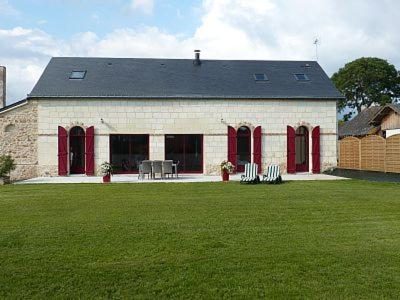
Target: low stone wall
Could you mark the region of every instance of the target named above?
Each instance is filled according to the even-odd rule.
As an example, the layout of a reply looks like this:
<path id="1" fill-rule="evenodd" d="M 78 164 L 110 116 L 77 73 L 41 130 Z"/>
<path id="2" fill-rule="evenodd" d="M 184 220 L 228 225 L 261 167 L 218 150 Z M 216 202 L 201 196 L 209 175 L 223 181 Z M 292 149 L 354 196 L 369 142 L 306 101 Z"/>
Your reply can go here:
<path id="1" fill-rule="evenodd" d="M 11 173 L 11 180 L 14 181 L 37 177 L 37 165 L 38 167 L 37 152 L 38 122 L 38 117 L 37 102 L 33 101 L 30 101 L 19 106 L 14 107 L 0 113 L 0 155 L 10 155 L 15 160 L 16 166 L 16 170 Z"/>

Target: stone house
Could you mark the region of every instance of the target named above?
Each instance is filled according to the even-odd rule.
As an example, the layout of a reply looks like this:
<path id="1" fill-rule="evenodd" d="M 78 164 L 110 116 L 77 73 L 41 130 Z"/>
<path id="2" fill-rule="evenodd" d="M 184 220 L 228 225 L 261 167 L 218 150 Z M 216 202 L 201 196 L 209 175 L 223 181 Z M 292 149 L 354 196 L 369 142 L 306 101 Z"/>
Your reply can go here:
<path id="1" fill-rule="evenodd" d="M 36 85 L 26 99 L 10 106 L 0 109 L 0 154 L 11 153 L 16 159 L 19 168 L 13 174 L 14 180 L 37 176 L 67 176 L 71 174 L 97 175 L 98 166 L 105 161 L 110 161 L 117 173 L 137 173 L 140 162 L 145 159 L 158 160 L 171 159 L 179 162 L 179 172 L 193 173 L 218 174 L 220 162 L 227 159 L 234 163 L 238 172 L 242 172 L 246 162 L 255 162 L 261 167 L 260 172 L 270 164 L 279 164 L 285 172 L 319 172 L 337 164 L 337 100 L 342 97 L 318 63 L 313 61 L 267 61 L 201 60 L 197 51 L 195 59 L 77 58 L 52 58 Z"/>

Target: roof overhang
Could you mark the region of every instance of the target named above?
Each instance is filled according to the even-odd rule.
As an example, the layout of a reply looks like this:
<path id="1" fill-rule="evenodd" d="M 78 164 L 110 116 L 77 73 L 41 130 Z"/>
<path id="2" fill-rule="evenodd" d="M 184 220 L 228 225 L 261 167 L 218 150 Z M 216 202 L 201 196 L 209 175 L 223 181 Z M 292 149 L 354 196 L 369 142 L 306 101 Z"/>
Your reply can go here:
<path id="1" fill-rule="evenodd" d="M 376 113 L 374 117 L 371 119 L 370 124 L 376 126 L 381 124 L 382 120 L 392 112 L 392 111 L 398 114 L 400 114 L 400 108 L 392 104 L 387 104 L 380 110 Z"/>
<path id="2" fill-rule="evenodd" d="M 4 113 L 17 108 L 27 104 L 28 103 L 28 99 L 24 99 L 22 100 L 21 100 L 10 105 L 4 107 L 0 109 L 0 114 Z"/>
<path id="3" fill-rule="evenodd" d="M 42 99 L 86 99 L 90 100 L 101 99 L 134 99 L 147 100 L 172 100 L 176 99 L 183 100 L 181 99 L 196 100 L 251 100 L 323 100 L 338 101 L 345 98 L 343 97 L 328 97 L 324 96 L 318 97 L 310 97 L 300 96 L 296 97 L 290 96 L 276 96 L 272 97 L 252 96 L 223 96 L 201 95 L 184 95 L 162 96 L 136 96 L 114 95 L 85 96 L 77 95 L 51 95 L 47 96 L 41 95 L 37 95 L 31 96 L 29 94 L 27 99 L 33 99 L 37 100 Z"/>

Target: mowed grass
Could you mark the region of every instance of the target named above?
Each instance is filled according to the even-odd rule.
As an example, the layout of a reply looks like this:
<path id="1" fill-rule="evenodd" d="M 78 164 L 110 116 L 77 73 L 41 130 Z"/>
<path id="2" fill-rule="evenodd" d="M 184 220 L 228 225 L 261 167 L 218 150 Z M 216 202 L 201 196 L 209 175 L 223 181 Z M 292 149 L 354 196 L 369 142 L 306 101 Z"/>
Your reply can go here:
<path id="1" fill-rule="evenodd" d="M 289 182 L 282 185 L 241 185 L 236 183 L 157 184 L 65 185 L 40 185 L 0 187 L 0 298 L 180 298 L 355 298 L 400 298 L 400 184 L 353 181 L 336 181 L 332 182 Z"/>

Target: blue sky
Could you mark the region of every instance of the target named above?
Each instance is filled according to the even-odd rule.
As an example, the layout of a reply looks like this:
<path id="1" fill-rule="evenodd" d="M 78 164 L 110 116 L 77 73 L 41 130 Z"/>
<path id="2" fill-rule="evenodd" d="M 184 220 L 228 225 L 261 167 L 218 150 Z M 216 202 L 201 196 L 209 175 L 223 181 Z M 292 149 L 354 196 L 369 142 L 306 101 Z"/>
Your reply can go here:
<path id="1" fill-rule="evenodd" d="M 62 38 L 68 38 L 79 32 L 86 31 L 92 31 L 101 36 L 119 28 L 134 28 L 144 26 L 154 26 L 167 29 L 171 34 L 193 34 L 193 32 L 200 23 L 201 9 L 201 1 L 158 1 L 151 11 L 145 9 L 138 6 L 136 10 L 132 6 L 132 1 L 126 0 L 90 0 L 86 1 L 72 0 L 67 1 L 57 0 L 15 0 L 11 1 L 7 1 L 16 13 L 3 16 L 0 20 L 0 27 L 8 29 L 19 26 L 29 28 L 33 26 L 41 29 L 52 35 Z"/>
<path id="2" fill-rule="evenodd" d="M 150 57 L 177 58 L 192 58 L 194 49 L 201 49 L 203 58 L 217 59 L 316 60 L 314 41 L 316 37 L 320 39 L 318 61 L 330 76 L 347 62 L 363 56 L 383 57 L 400 69 L 400 36 L 398 32 L 398 16 L 400 9 L 400 0 L 390 0 L 244 0 L 78 0 L 0 0 L 0 65 L 7 66 L 7 104 L 23 99 L 30 92 L 52 56 Z"/>

